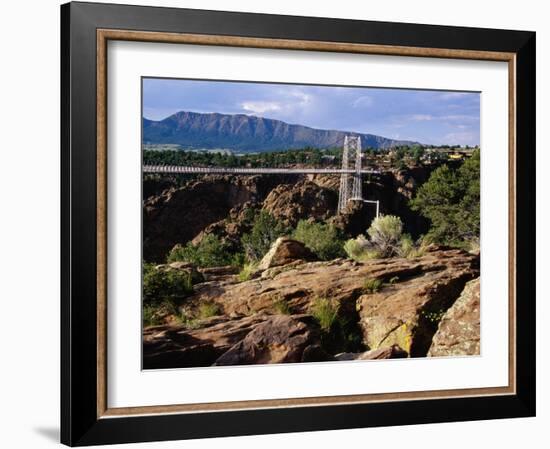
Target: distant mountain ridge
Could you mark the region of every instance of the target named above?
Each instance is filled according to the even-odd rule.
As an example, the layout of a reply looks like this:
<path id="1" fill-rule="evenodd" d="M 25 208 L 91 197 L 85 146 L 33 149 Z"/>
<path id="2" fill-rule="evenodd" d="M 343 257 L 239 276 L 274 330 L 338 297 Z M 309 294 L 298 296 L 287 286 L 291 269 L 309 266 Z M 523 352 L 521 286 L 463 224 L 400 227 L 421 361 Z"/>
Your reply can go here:
<path id="1" fill-rule="evenodd" d="M 382 149 L 398 145 L 413 144 L 417 142 L 397 140 L 371 134 L 358 133 L 335 130 L 323 130 L 295 124 L 289 124 L 283 121 L 241 114 L 200 113 L 181 111 L 159 121 L 155 121 L 143 118 L 143 144 L 178 144 L 185 148 L 213 149 L 218 148 L 230 149 L 239 152 L 258 152 L 302 148 L 308 146 L 319 148 L 328 148 L 343 145 L 345 135 L 361 135 L 362 148 L 368 147 Z"/>

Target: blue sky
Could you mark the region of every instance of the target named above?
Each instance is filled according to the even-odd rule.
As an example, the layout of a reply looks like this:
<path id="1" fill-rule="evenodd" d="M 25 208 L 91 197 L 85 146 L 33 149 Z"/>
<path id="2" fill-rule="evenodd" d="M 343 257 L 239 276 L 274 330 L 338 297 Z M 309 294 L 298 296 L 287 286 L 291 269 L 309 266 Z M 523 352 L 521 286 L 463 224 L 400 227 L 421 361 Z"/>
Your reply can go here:
<path id="1" fill-rule="evenodd" d="M 480 93 L 462 92 L 351 87 L 314 86 L 239 82 L 183 80 L 144 78 L 143 83 L 143 116 L 149 119 L 160 120 L 178 111 L 211 112 L 254 115 L 317 128 L 370 133 L 396 139 L 414 140 L 427 144 L 443 144 L 478 145 L 480 140 Z"/>

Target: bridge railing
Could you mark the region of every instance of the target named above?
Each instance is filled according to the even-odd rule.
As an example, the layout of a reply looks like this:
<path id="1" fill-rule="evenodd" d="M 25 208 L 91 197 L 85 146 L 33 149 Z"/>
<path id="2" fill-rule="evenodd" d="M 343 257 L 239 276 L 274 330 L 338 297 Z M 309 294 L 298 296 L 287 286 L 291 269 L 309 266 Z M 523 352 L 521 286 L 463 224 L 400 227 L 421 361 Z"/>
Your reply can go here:
<path id="1" fill-rule="evenodd" d="M 235 167 L 200 167 L 188 166 L 166 165 L 144 165 L 141 170 L 145 173 L 168 173 L 181 174 L 179 173 L 191 174 L 195 173 L 200 174 L 293 174 L 291 173 L 300 174 L 379 174 L 380 170 L 368 170 L 362 169 L 358 171 L 351 169 L 325 168 L 257 168 Z"/>

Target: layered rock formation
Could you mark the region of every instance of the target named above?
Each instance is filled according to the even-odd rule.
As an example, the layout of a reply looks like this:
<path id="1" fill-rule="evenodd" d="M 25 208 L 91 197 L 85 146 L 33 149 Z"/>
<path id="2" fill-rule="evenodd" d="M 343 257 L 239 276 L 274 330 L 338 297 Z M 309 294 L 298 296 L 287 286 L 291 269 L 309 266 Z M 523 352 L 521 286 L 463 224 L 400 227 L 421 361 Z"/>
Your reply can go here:
<path id="1" fill-rule="evenodd" d="M 460 250 L 433 247 L 425 256 L 415 259 L 379 259 L 360 263 L 343 259 L 327 262 L 295 260 L 286 264 L 260 270 L 252 280 L 241 282 L 227 271 L 204 274 L 206 280 L 196 285 L 195 290 L 182 307 L 189 313 L 199 309 L 201 304 L 212 303 L 218 306 L 220 316 L 197 322 L 191 327 L 183 325 L 147 328 L 144 332 L 144 364 L 145 368 L 199 366 L 218 364 L 268 363 L 333 360 L 363 360 L 409 356 L 414 357 L 426 356 L 431 344 L 430 355 L 440 355 L 437 345 L 452 345 L 454 355 L 470 350 L 464 346 L 447 343 L 455 332 L 443 320 L 439 327 L 436 347 L 432 345 L 432 337 L 438 329 L 439 318 L 449 312 L 450 321 L 466 315 L 469 306 L 459 302 L 454 312 L 452 308 L 467 282 L 479 276 L 479 257 Z M 323 329 L 316 315 L 316 306 L 322 298 L 328 299 L 334 307 L 337 325 L 330 329 Z M 379 291 L 370 293 L 364 288 L 365 280 L 378 279 L 384 282 Z M 350 337 L 358 340 L 352 353 L 347 349 Z M 471 327 L 468 340 L 475 340 L 475 327 Z"/>

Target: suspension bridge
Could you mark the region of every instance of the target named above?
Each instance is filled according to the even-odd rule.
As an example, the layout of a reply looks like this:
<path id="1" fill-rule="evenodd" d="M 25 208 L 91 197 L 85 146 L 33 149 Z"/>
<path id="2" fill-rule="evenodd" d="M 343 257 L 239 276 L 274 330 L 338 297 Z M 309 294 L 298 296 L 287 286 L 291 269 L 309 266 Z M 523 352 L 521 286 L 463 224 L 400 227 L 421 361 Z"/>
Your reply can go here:
<path id="1" fill-rule="evenodd" d="M 364 199 L 362 189 L 362 176 L 368 174 L 380 174 L 382 171 L 362 168 L 362 160 L 361 141 L 359 136 L 345 136 L 342 157 L 342 163 L 341 168 L 293 168 L 229 167 L 204 167 L 169 165 L 143 165 L 143 173 L 158 174 L 232 174 L 236 175 L 273 174 L 333 174 L 340 175 L 340 182 L 338 208 L 338 212 L 342 212 L 346 208 L 348 201 L 361 201 L 376 204 L 376 216 L 379 212 L 379 202 Z"/>

